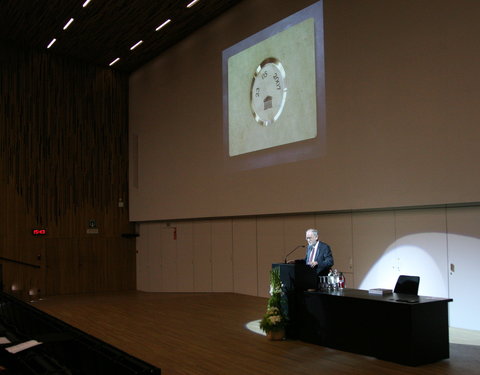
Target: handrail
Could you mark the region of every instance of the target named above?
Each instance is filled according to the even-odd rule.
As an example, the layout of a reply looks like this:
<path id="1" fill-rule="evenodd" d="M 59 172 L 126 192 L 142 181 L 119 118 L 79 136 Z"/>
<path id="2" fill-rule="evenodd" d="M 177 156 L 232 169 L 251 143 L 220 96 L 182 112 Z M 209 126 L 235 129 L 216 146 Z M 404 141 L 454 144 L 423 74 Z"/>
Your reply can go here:
<path id="1" fill-rule="evenodd" d="M 0 260 L 3 260 L 11 262 L 18 264 L 24 265 L 30 267 L 37 268 L 41 268 L 41 266 L 32 264 L 25 262 L 12 259 L 3 257 L 0 256 Z"/>

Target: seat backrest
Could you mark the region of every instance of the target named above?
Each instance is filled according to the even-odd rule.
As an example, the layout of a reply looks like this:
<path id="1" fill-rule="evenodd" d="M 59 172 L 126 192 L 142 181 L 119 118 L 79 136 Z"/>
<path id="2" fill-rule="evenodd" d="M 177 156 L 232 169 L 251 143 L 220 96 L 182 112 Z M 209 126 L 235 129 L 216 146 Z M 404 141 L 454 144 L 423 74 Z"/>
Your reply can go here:
<path id="1" fill-rule="evenodd" d="M 404 294 L 417 295 L 419 286 L 420 278 L 419 276 L 400 275 L 395 286 L 394 292 Z"/>

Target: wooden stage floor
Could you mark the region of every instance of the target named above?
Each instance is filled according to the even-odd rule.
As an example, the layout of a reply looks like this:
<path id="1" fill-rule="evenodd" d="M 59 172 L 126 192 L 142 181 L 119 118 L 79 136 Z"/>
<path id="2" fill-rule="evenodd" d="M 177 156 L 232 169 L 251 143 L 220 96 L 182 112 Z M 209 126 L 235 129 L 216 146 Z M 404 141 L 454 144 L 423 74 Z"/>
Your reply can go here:
<path id="1" fill-rule="evenodd" d="M 368 374 L 397 375 L 403 374 L 436 375 L 451 375 L 480 374 L 480 346 L 450 344 L 450 359 L 419 367 L 410 367 L 331 349 L 296 340 L 268 341 L 266 337 L 247 329 L 245 325 L 262 317 L 266 306 L 266 298 L 229 293 L 150 293 L 133 291 L 119 293 L 78 295 L 49 297 L 31 304 L 35 307 L 60 319 L 132 355 L 161 368 L 163 375 L 280 375 L 315 374 L 330 375 Z"/>

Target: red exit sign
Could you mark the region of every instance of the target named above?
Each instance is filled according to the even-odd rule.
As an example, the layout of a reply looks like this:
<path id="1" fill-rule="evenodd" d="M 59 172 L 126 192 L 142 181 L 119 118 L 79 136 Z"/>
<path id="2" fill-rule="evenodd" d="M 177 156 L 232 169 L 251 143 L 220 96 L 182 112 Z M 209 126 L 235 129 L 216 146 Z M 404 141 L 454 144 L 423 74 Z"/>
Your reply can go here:
<path id="1" fill-rule="evenodd" d="M 33 235 L 36 236 L 40 236 L 45 235 L 47 234 L 47 230 L 45 229 L 33 229 L 32 232 Z"/>

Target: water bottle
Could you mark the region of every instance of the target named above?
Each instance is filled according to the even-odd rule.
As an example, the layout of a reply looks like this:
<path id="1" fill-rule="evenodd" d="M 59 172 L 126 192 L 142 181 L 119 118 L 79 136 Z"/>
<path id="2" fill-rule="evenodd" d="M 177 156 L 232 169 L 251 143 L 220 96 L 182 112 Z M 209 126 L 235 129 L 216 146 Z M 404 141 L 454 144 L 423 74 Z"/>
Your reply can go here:
<path id="1" fill-rule="evenodd" d="M 339 287 L 340 289 L 344 289 L 345 287 L 345 278 L 342 271 L 341 273 L 340 271 L 339 282 Z"/>
<path id="2" fill-rule="evenodd" d="M 328 277 L 328 290 L 333 290 L 334 286 L 334 278 L 332 270 L 330 268 L 330 270 L 327 277 Z"/>
<path id="3" fill-rule="evenodd" d="M 337 269 L 335 269 L 333 274 L 334 278 L 334 290 L 338 290 L 340 287 L 340 277 L 339 273 Z"/>

